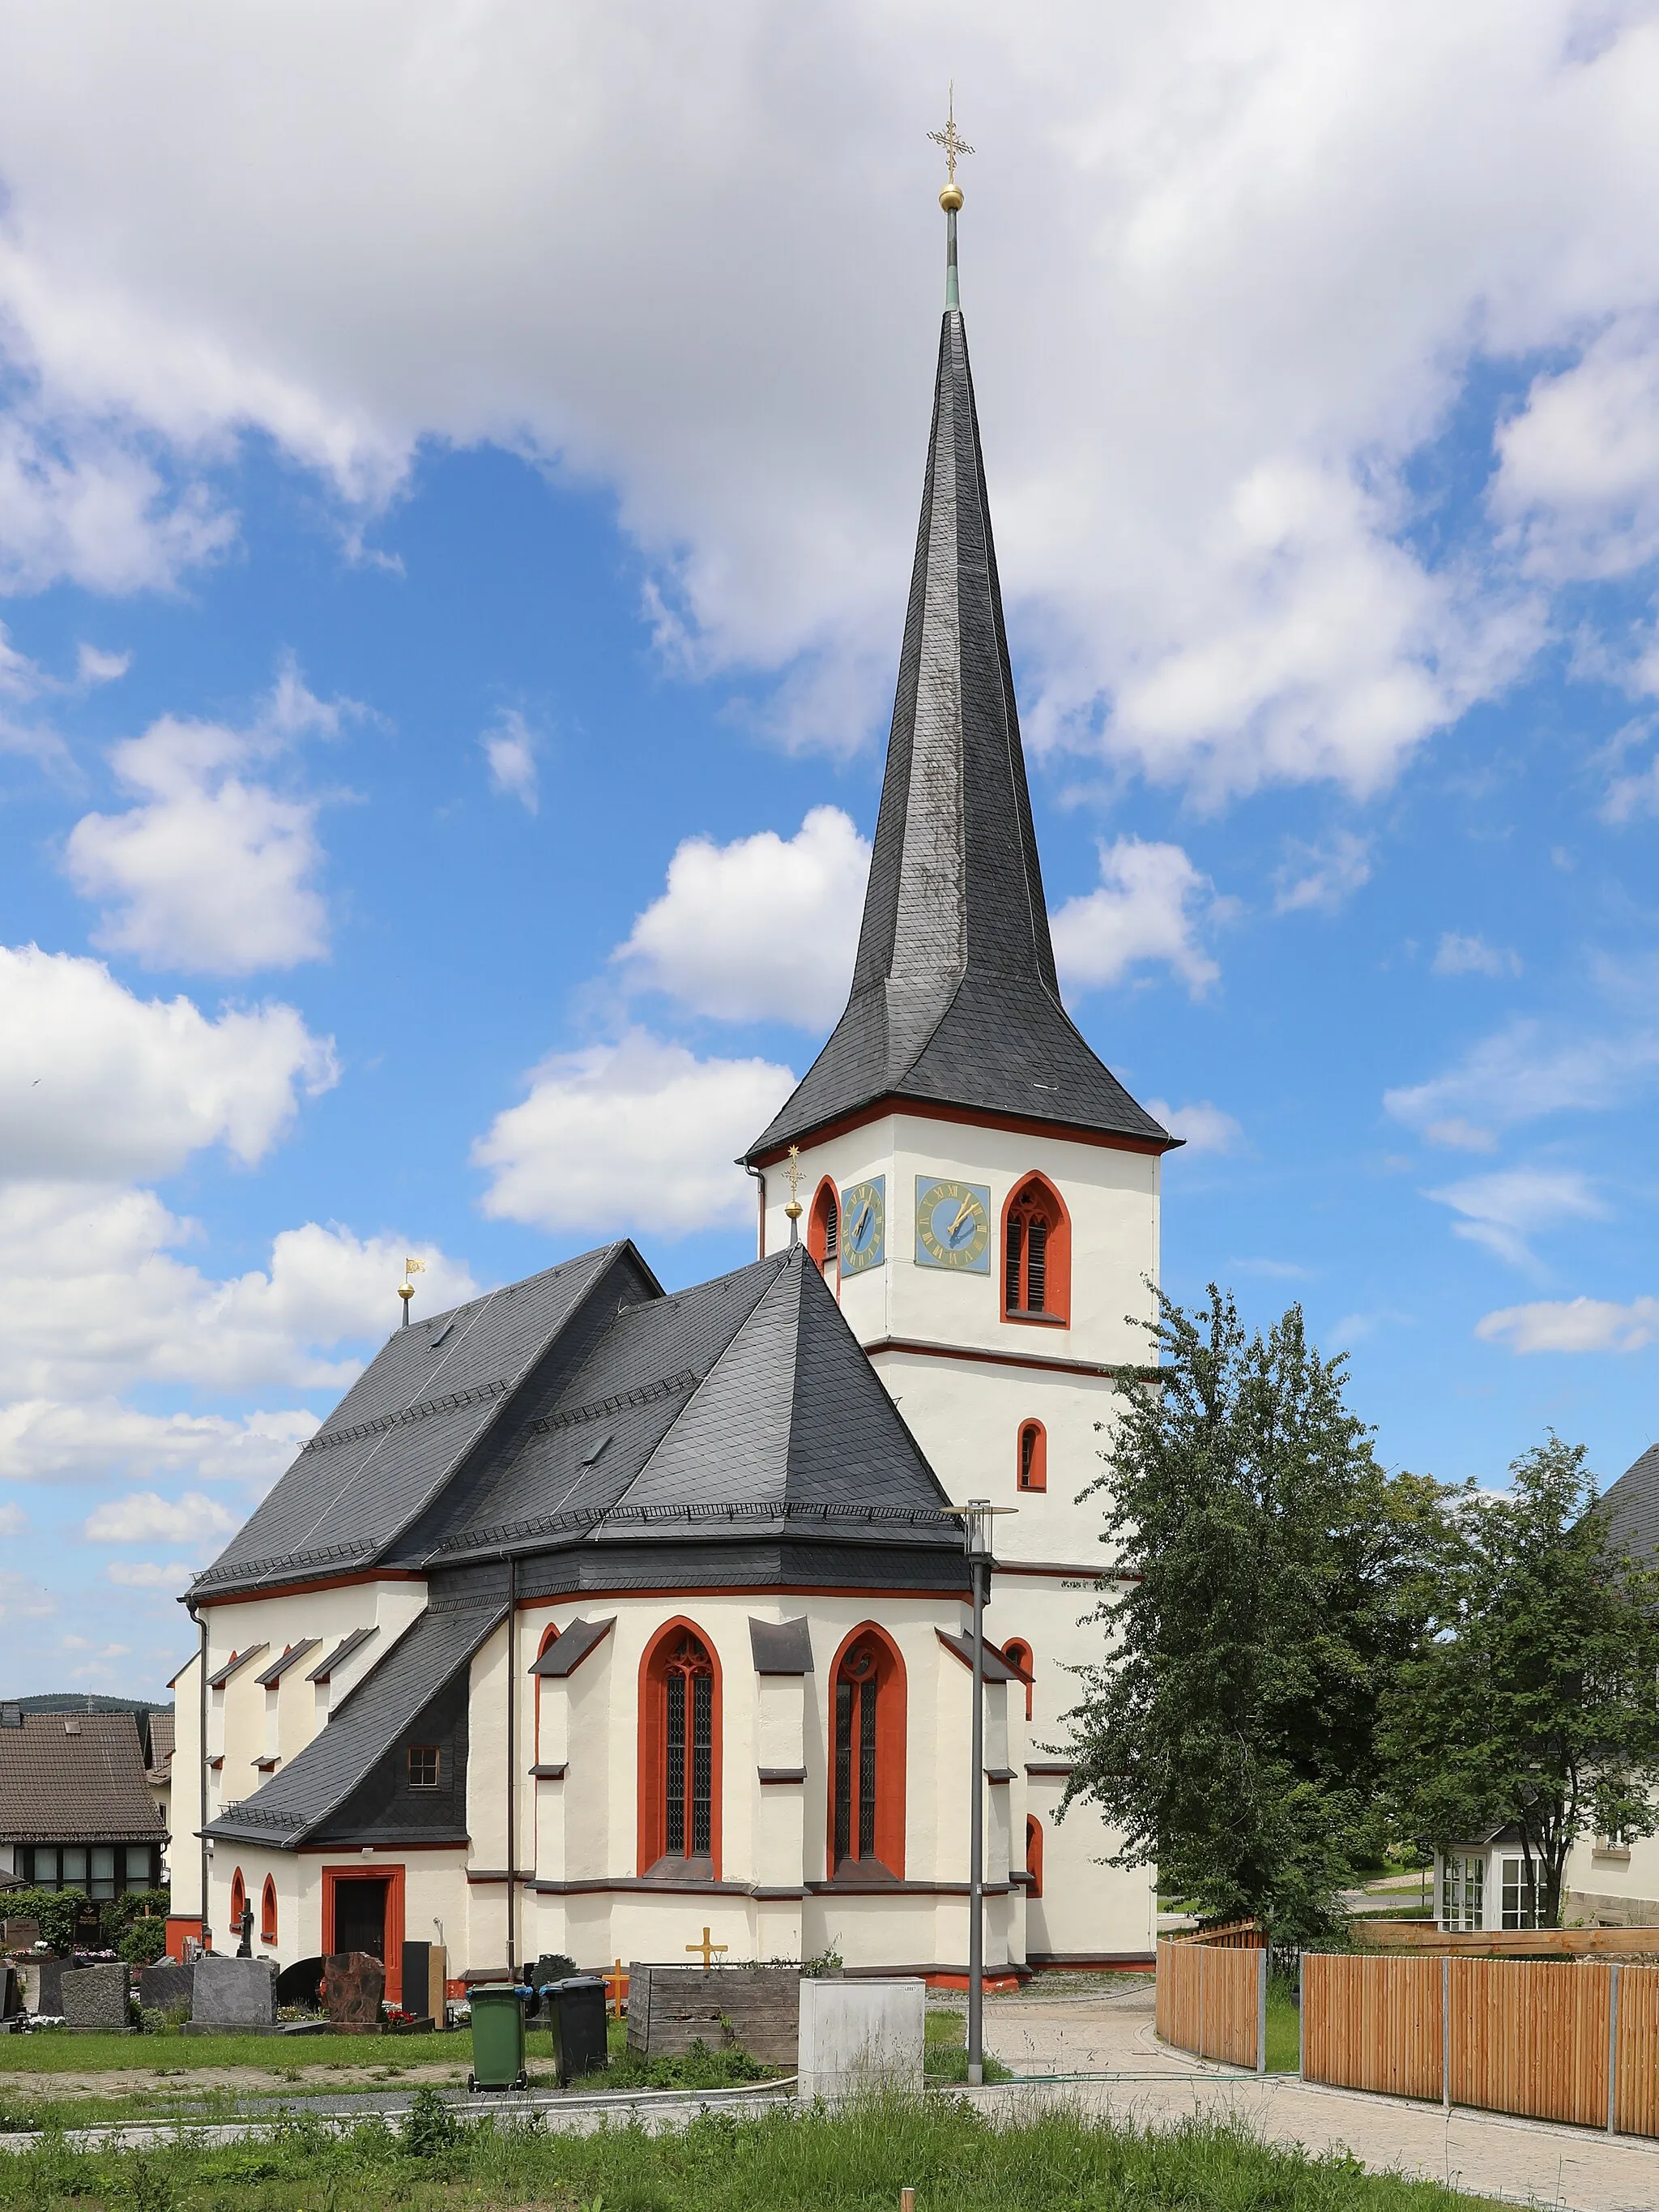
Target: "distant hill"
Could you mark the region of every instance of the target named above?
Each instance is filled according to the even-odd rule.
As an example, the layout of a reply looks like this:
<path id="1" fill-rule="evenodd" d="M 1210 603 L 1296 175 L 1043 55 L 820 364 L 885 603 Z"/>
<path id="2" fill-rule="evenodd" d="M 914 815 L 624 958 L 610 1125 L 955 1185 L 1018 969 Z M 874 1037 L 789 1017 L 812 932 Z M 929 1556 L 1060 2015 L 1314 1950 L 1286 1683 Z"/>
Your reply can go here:
<path id="1" fill-rule="evenodd" d="M 140 1715 L 172 1710 L 171 1701 L 138 1700 L 92 1692 L 55 1692 L 15 1698 L 0 1698 L 0 1702 L 19 1708 L 25 1712 L 74 1712 L 77 1711 L 126 1712 Z"/>

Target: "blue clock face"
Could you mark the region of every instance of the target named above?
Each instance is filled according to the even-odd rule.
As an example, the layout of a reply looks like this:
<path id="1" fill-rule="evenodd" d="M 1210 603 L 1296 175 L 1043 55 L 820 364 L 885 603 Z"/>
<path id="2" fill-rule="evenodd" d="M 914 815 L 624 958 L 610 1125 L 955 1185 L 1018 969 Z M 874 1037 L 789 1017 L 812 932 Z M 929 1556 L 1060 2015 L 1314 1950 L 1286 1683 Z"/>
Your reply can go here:
<path id="1" fill-rule="evenodd" d="M 988 1274 L 990 1268 L 990 1194 L 988 1187 L 918 1176 L 916 1182 L 916 1261 L 918 1265 Z"/>
<path id="2" fill-rule="evenodd" d="M 884 1176 L 878 1176 L 853 1185 L 842 1192 L 841 1272 L 845 1276 L 884 1265 L 885 1255 Z"/>

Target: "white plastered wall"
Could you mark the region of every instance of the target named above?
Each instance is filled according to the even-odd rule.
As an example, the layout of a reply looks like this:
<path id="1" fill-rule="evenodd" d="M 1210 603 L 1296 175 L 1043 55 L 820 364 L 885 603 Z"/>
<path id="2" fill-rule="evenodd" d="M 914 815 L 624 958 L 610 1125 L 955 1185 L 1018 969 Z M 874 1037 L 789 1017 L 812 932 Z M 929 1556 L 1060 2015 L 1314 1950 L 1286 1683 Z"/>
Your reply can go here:
<path id="1" fill-rule="evenodd" d="M 1632 1926 L 1659 1925 L 1659 1836 L 1637 1839 L 1627 1846 L 1614 1847 L 1588 1836 L 1581 1838 L 1570 1854 L 1564 1882 L 1563 1917 L 1569 1920 Z"/>

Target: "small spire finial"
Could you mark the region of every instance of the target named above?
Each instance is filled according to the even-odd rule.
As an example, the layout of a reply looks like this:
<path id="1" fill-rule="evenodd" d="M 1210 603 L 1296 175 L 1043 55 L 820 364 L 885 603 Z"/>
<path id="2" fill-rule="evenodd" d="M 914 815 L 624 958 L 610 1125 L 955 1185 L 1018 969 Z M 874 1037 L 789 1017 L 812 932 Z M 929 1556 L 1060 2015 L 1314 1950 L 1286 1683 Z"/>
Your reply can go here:
<path id="1" fill-rule="evenodd" d="M 803 1210 L 798 1194 L 799 1146 L 793 1144 L 789 1148 L 789 1166 L 790 1199 L 784 1210 L 790 1224 L 790 1243 L 792 1248 L 799 1244 L 799 1224 Z"/>
<path id="2" fill-rule="evenodd" d="M 415 1291 L 412 1278 L 416 1273 L 425 1271 L 426 1263 L 417 1257 L 406 1256 L 403 1279 L 398 1286 L 398 1295 L 403 1303 L 402 1321 L 403 1326 L 407 1327 L 410 1322 L 410 1308 Z"/>
<path id="3" fill-rule="evenodd" d="M 954 81 L 950 83 L 946 125 L 943 130 L 927 133 L 928 138 L 945 150 L 947 164 L 947 184 L 939 195 L 939 203 L 947 218 L 946 309 L 959 309 L 956 228 L 957 216 L 963 204 L 963 194 L 956 179 L 957 160 L 973 153 L 974 149 L 958 135 L 954 120 Z"/>

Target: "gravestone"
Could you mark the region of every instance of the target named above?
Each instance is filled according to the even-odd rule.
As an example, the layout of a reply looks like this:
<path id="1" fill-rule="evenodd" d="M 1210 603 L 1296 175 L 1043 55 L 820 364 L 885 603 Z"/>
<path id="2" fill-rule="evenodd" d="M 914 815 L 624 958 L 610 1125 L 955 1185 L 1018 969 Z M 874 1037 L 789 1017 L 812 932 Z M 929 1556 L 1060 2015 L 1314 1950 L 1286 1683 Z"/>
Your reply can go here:
<path id="1" fill-rule="evenodd" d="M 181 2014 L 185 2019 L 190 2016 L 192 2002 L 194 1967 L 166 1960 L 141 1968 L 138 1979 L 138 1990 L 141 2009 Z"/>
<path id="2" fill-rule="evenodd" d="M 65 1975 L 62 1984 L 64 2016 L 69 2027 L 79 2033 L 131 2033 L 130 1968 L 123 1962 L 82 1966 Z"/>
<path id="3" fill-rule="evenodd" d="M 39 1980 L 35 2002 L 32 2008 L 40 2017 L 58 2018 L 64 2015 L 63 1985 L 65 1978 L 76 1970 L 71 1961 L 48 1954 L 40 1956 L 38 1962 Z"/>
<path id="4" fill-rule="evenodd" d="M 296 1961 L 281 1971 L 277 1978 L 275 1994 L 277 2008 L 292 2007 L 314 2012 L 320 2008 L 320 1986 L 325 1963 L 320 1955 Z"/>
<path id="5" fill-rule="evenodd" d="M 804 1978 L 800 1981 L 797 2096 L 803 2100 L 843 2097 L 886 2091 L 918 2092 L 922 2088 L 926 1986 L 921 1979 Z"/>
<path id="6" fill-rule="evenodd" d="M 379 2033 L 381 2024 L 381 2007 L 385 1989 L 385 1970 L 381 1961 L 365 1953 L 330 1954 L 325 1960 L 321 1997 L 331 2027 L 335 2033 L 351 2034 Z"/>
<path id="7" fill-rule="evenodd" d="M 191 2018 L 185 2027 L 191 2033 L 277 2033 L 275 1996 L 276 1966 L 270 1960 L 214 1955 L 198 1960 L 192 1969 Z"/>
<path id="8" fill-rule="evenodd" d="M 741 1966 L 679 1968 L 635 1964 L 629 1967 L 628 2045 L 648 2057 L 684 2054 L 697 2041 L 713 2051 L 737 2047 L 763 2063 L 793 2067 L 797 2057 L 799 2012 L 797 1990 L 800 1977 L 795 1967 Z"/>
<path id="9" fill-rule="evenodd" d="M 30 1951 L 42 1939 L 39 1921 L 32 1917 L 8 1917 L 0 1926 L 0 1949 L 15 1953 Z"/>
<path id="10" fill-rule="evenodd" d="M 0 1963 L 0 2021 L 10 2021 L 21 2011 L 23 2002 L 19 1973 L 9 1963 Z"/>

